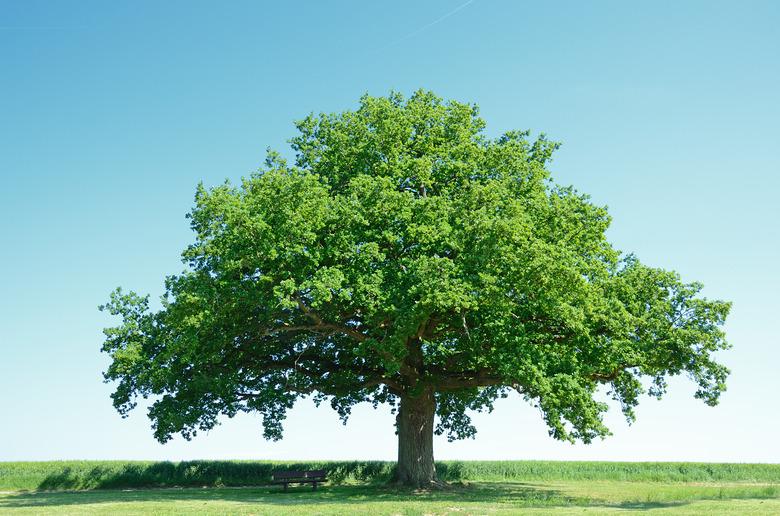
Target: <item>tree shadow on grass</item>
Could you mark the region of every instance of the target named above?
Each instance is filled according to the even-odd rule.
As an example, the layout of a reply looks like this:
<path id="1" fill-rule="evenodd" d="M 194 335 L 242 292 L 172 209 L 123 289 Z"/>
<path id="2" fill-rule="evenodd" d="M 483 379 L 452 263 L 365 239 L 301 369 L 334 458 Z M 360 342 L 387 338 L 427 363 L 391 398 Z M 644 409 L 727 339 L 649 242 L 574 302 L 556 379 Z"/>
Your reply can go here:
<path id="1" fill-rule="evenodd" d="M 0 496 L 0 512 L 4 509 L 79 506 L 86 507 L 93 504 L 172 503 L 225 502 L 256 505 L 272 512 L 283 511 L 283 507 L 316 506 L 311 510 L 327 510 L 330 504 L 333 511 L 352 505 L 376 503 L 386 505 L 409 503 L 446 503 L 455 506 L 460 503 L 479 503 L 497 509 L 518 510 L 525 508 L 586 508 L 621 509 L 625 511 L 642 511 L 683 506 L 696 500 L 723 499 L 716 496 L 704 496 L 689 500 L 608 502 L 603 500 L 584 497 L 574 497 L 548 485 L 516 482 L 479 482 L 467 484 L 453 484 L 446 490 L 416 491 L 384 485 L 346 485 L 326 486 L 313 491 L 308 487 L 292 487 L 285 493 L 279 487 L 207 488 L 164 488 L 116 490 L 108 489 L 72 491 L 22 492 Z"/>
<path id="2" fill-rule="evenodd" d="M 62 465 L 61 469 L 53 471 L 39 482 L 35 489 L 39 491 L 165 487 L 235 487 L 262 486 L 270 484 L 275 472 L 288 470 L 325 470 L 330 484 L 356 483 L 379 485 L 385 484 L 393 478 L 396 466 L 394 462 L 378 461 L 342 461 L 281 463 L 254 461 L 186 461 L 175 463 L 165 462 L 108 462 L 101 464 L 79 463 Z M 463 464 L 457 462 L 437 463 L 438 478 L 452 483 L 464 480 Z"/>
<path id="3" fill-rule="evenodd" d="M 47 476 L 37 485 L 36 490 L 43 491 L 89 489 L 112 489 L 158 487 L 233 487 L 262 486 L 270 484 L 275 472 L 289 470 L 306 470 L 325 469 L 330 482 L 337 484 L 351 481 L 365 483 L 385 483 L 393 476 L 394 464 L 380 461 L 367 461 L 275 463 L 228 461 L 187 461 L 183 462 L 125 463 L 98 465 L 90 467 L 66 467 Z"/>
<path id="4" fill-rule="evenodd" d="M 412 502 L 481 503 L 515 510 L 524 507 L 597 507 L 639 511 L 680 506 L 697 500 L 761 498 L 777 498 L 777 489 L 773 487 L 764 493 L 751 489 L 741 493 L 724 492 L 711 494 L 699 493 L 683 500 L 628 500 L 612 502 L 585 496 L 575 497 L 550 485 L 516 482 L 477 482 L 462 484 L 465 475 L 460 463 L 436 464 L 440 478 L 453 482 L 448 489 L 428 491 L 413 491 L 390 486 L 386 483 L 392 478 L 394 464 L 385 462 L 276 463 L 220 461 L 88 464 L 67 466 L 46 476 L 37 486 L 37 491 L 0 495 L 0 508 L 72 506 L 105 503 L 127 503 L 140 502 L 161 503 L 222 501 L 265 505 L 270 508 L 283 506 L 314 505 L 326 510 L 329 504 L 334 506 L 371 503 L 397 503 Z M 268 487 L 274 472 L 292 469 L 326 469 L 330 483 L 314 492 L 308 486 L 294 487 L 284 494 L 279 486 Z"/>
<path id="5" fill-rule="evenodd" d="M 19 493 L 0 497 L 0 510 L 27 507 L 45 507 L 138 502 L 164 503 L 221 501 L 274 506 L 317 505 L 346 505 L 372 503 L 434 502 L 460 503 L 471 502 L 519 507 L 550 507 L 591 505 L 588 499 L 576 499 L 549 487 L 514 482 L 510 483 L 478 483 L 467 485 L 453 485 L 448 489 L 429 491 L 415 491 L 378 485 L 326 486 L 313 492 L 309 487 L 291 488 L 287 493 L 278 488 L 187 488 L 42 492 Z"/>

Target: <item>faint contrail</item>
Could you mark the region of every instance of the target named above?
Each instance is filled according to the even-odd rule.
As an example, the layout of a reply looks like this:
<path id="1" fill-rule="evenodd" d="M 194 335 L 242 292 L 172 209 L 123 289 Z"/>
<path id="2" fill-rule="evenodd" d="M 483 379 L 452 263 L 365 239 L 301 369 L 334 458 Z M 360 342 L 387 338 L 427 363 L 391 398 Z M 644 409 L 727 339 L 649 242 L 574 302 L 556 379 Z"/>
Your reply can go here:
<path id="1" fill-rule="evenodd" d="M 387 48 L 412 37 L 425 30 L 439 23 L 463 9 L 475 1 L 476 0 L 467 0 L 467 1 L 431 22 L 379 48 L 377 52 L 381 51 Z"/>

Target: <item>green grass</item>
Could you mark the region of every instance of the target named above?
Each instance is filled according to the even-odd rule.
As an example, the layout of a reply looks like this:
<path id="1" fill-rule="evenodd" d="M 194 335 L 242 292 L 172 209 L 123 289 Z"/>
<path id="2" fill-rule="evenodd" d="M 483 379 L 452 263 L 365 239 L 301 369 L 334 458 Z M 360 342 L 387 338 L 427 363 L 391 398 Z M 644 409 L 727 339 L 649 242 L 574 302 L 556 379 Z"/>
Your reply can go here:
<path id="1" fill-rule="evenodd" d="M 694 514 L 780 514 L 780 465 L 748 464 L 502 461 L 487 462 L 473 461 L 436 463 L 440 477 L 452 483 L 447 490 L 415 491 L 387 486 L 395 464 L 387 462 L 303 462 L 233 461 L 160 462 L 66 461 L 62 462 L 0 462 L 0 513 L 55 514 L 486 514 L 585 513 L 598 514 L 641 510 L 655 513 Z M 288 493 L 267 484 L 276 469 L 326 469 L 331 482 L 314 493 L 309 487 L 292 487 Z"/>
<path id="2" fill-rule="evenodd" d="M 655 513 L 694 514 L 780 514 L 780 485 L 735 483 L 699 484 L 682 483 L 601 481 L 518 482 L 478 482 L 454 485 L 449 490 L 418 492 L 375 485 L 347 485 L 327 486 L 315 492 L 306 487 L 292 488 L 287 494 L 276 488 L 192 488 L 34 492 L 8 492 L 0 495 L 0 513 L 55 514 L 256 514 L 260 515 L 299 514 L 533 514 L 545 513 L 566 514 L 598 514 L 641 510 Z"/>
<path id="3" fill-rule="evenodd" d="M 59 462 L 0 462 L 0 491 L 106 489 L 164 487 L 241 487 L 267 485 L 274 470 L 303 469 L 326 469 L 332 484 L 383 484 L 392 477 L 394 462 L 297 462 L 243 461 L 141 462 L 111 461 L 63 461 Z M 780 484 L 780 464 L 650 463 L 610 462 L 496 461 L 445 461 L 436 463 L 440 478 L 451 482 L 478 481 L 504 482 L 577 481 L 679 482 L 756 482 Z"/>

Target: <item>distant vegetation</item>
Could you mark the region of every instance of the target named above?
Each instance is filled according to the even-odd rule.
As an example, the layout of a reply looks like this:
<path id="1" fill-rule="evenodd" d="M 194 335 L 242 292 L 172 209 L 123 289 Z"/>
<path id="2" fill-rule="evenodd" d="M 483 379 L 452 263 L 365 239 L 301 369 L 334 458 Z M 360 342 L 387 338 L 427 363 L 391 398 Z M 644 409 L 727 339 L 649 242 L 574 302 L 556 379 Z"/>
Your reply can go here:
<path id="1" fill-rule="evenodd" d="M 315 462 L 229 461 L 152 462 L 100 461 L 54 461 L 50 462 L 0 462 L 0 490 L 71 490 L 158 487 L 199 487 L 260 486 L 268 484 L 274 471 L 293 469 L 326 469 L 332 484 L 361 484 L 384 483 L 393 477 L 395 462 L 367 461 L 341 462 L 337 461 Z M 543 461 L 444 461 L 436 464 L 440 478 L 450 482 L 519 481 L 596 481 L 663 482 L 741 482 L 780 483 L 780 464 L 738 464 L 643 462 L 565 462 Z"/>

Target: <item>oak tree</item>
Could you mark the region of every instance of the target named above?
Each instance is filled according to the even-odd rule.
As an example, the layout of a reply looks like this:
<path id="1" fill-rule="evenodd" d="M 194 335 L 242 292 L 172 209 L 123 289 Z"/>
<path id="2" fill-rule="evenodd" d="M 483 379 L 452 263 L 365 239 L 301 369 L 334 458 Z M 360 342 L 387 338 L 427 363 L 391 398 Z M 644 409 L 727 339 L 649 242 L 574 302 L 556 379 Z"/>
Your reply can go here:
<path id="1" fill-rule="evenodd" d="M 601 418 L 607 409 L 600 386 L 618 402 L 629 421 L 642 394 L 662 397 L 669 376 L 685 374 L 699 386 L 695 396 L 714 406 L 724 388 L 728 370 L 714 360 L 714 353 L 728 347 L 722 329 L 730 304 L 701 297 L 699 283 L 684 283 L 676 273 L 650 267 L 613 249 L 604 234 L 611 220 L 606 210 L 575 190 L 552 182 L 547 166 L 557 144 L 516 130 L 490 139 L 474 105 L 445 100 L 422 90 L 410 96 L 363 97 L 356 111 L 309 116 L 297 124 L 292 163 L 272 151 L 262 169 L 236 186 L 198 187 L 190 219 L 196 238 L 183 254 L 186 271 L 167 278 L 161 308 L 151 311 L 148 297 L 116 290 L 103 309 L 122 318 L 117 326 L 106 329 L 103 350 L 113 359 L 104 376 L 117 384 L 112 403 L 125 416 L 140 397 L 149 398 L 154 435 L 162 443 L 178 432 L 187 439 L 242 411 L 261 413 L 265 438 L 281 439 L 284 416 L 299 398 L 311 395 L 316 403 L 327 401 L 345 421 L 355 403 L 389 404 L 397 416 L 399 482 L 421 487 L 435 481 L 433 433 L 459 439 L 475 435 L 468 412 L 491 409 L 494 401 L 514 390 L 539 409 L 554 439 L 587 441 L 610 434 Z"/>

